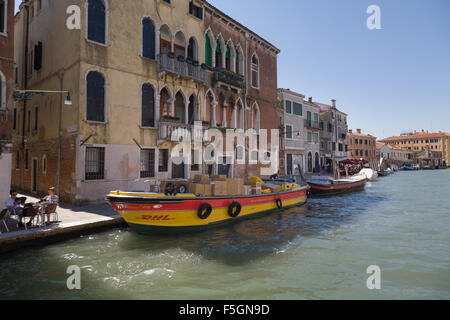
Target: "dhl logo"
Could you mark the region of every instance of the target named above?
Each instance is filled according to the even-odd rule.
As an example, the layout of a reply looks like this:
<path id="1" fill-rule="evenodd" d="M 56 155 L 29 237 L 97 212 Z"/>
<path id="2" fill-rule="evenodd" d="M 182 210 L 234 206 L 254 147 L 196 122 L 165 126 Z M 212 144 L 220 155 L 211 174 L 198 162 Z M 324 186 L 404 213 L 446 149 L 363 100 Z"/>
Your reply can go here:
<path id="1" fill-rule="evenodd" d="M 169 218 L 169 216 L 167 215 L 144 215 L 140 218 L 143 220 L 150 221 L 165 221 L 176 220 L 173 218 Z"/>

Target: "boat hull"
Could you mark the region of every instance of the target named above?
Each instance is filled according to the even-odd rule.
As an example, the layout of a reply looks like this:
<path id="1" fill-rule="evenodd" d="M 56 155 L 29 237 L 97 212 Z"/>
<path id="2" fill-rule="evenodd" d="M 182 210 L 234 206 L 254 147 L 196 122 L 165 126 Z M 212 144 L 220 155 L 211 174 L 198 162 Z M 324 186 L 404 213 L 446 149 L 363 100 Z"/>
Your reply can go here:
<path id="1" fill-rule="evenodd" d="M 295 190 L 274 194 L 269 194 L 229 197 L 199 197 L 182 195 L 174 196 L 166 196 L 153 194 L 149 196 L 140 196 L 134 193 L 111 192 L 106 198 L 112 206 L 124 219 L 131 228 L 140 233 L 148 233 L 161 232 L 165 233 L 194 232 L 216 227 L 269 213 L 277 209 L 279 204 L 283 208 L 305 204 L 307 200 L 307 187 L 301 187 Z M 199 217 L 199 208 L 206 203 L 211 206 L 211 214 L 204 220 Z M 239 203 L 241 208 L 240 214 L 236 217 L 231 217 L 229 213 L 230 205 L 235 202 Z"/>
<path id="2" fill-rule="evenodd" d="M 353 183 L 337 184 L 331 185 L 319 184 L 308 182 L 310 187 L 310 191 L 312 195 L 320 196 L 324 196 L 340 194 L 357 191 L 364 189 L 368 179 L 364 179 Z"/>

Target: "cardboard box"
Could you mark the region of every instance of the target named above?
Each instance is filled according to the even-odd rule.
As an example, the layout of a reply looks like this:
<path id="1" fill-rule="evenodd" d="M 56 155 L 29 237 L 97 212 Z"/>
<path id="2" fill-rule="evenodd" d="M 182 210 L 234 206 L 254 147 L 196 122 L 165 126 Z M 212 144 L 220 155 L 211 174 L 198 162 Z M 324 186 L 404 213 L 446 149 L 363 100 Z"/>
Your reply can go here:
<path id="1" fill-rule="evenodd" d="M 227 178 L 226 180 L 227 190 L 227 195 L 235 195 L 237 194 L 237 190 L 236 186 L 235 181 L 236 180 L 232 179 Z"/>
<path id="2" fill-rule="evenodd" d="M 256 183 L 252 183 L 252 192 L 250 193 L 255 194 L 261 194 L 262 192 L 261 183 L 259 182 L 254 182 Z"/>
<path id="3" fill-rule="evenodd" d="M 194 194 L 197 195 L 203 195 L 205 190 L 204 186 L 206 186 L 203 184 L 191 183 L 189 186 L 189 192 Z"/>
<path id="4" fill-rule="evenodd" d="M 213 175 L 211 178 L 212 181 L 225 181 L 227 180 L 227 176 L 225 175 Z"/>
<path id="5" fill-rule="evenodd" d="M 225 181 L 215 181 L 213 185 L 212 184 L 213 195 L 216 196 L 226 196 L 227 194 L 227 182 Z"/>
<path id="6" fill-rule="evenodd" d="M 210 182 L 209 177 L 210 176 L 204 175 L 195 175 L 194 179 L 193 181 L 197 183 L 204 184 L 208 184 Z"/>
<path id="7" fill-rule="evenodd" d="M 202 195 L 207 196 L 212 196 L 213 194 L 213 185 L 209 183 L 210 184 L 205 184 L 204 187 L 204 194 Z"/>

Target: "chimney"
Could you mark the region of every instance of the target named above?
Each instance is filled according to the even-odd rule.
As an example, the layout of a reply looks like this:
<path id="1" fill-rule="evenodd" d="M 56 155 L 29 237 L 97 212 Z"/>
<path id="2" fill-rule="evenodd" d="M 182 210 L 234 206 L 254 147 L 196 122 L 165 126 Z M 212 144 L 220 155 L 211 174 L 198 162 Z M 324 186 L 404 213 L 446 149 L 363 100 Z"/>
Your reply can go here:
<path id="1" fill-rule="evenodd" d="M 335 108 L 336 108 L 336 100 L 334 99 L 331 100 L 332 104 L 332 107 Z"/>
<path id="2" fill-rule="evenodd" d="M 357 129 L 357 133 L 361 134 L 361 129 Z"/>
<path id="3" fill-rule="evenodd" d="M 313 98 L 311 97 L 309 97 L 308 100 L 311 104 L 313 102 Z"/>
<path id="4" fill-rule="evenodd" d="M 351 135 L 353 133 L 352 129 L 350 129 L 348 130 Z"/>

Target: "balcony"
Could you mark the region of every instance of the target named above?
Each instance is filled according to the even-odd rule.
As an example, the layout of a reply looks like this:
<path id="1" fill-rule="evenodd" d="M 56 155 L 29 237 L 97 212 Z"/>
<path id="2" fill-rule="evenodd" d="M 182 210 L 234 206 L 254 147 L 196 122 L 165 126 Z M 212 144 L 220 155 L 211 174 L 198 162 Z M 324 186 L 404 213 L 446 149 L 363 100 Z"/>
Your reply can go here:
<path id="1" fill-rule="evenodd" d="M 306 119 L 305 120 L 305 124 L 304 124 L 306 128 L 313 129 L 321 130 L 320 129 L 320 125 L 318 121 L 314 121 Z"/>
<path id="2" fill-rule="evenodd" d="M 176 58 L 166 53 L 164 54 L 160 54 L 157 56 L 158 62 L 158 72 L 164 72 L 178 76 L 188 79 L 205 83 L 207 82 L 207 71 L 205 70 L 197 63 L 187 60 L 183 58 Z"/>
<path id="3" fill-rule="evenodd" d="M 159 140 L 180 142 L 180 140 L 185 140 L 183 141 L 192 140 L 202 141 L 204 132 L 205 125 L 201 126 L 200 129 L 195 130 L 195 126 L 190 124 L 185 124 L 175 120 L 160 119 L 162 120 L 159 123 Z"/>
<path id="4" fill-rule="evenodd" d="M 244 86 L 244 78 L 243 76 L 222 68 L 215 68 L 213 72 L 212 79 L 213 82 L 220 83 L 224 83 L 224 84 L 239 88 L 243 88 Z"/>

